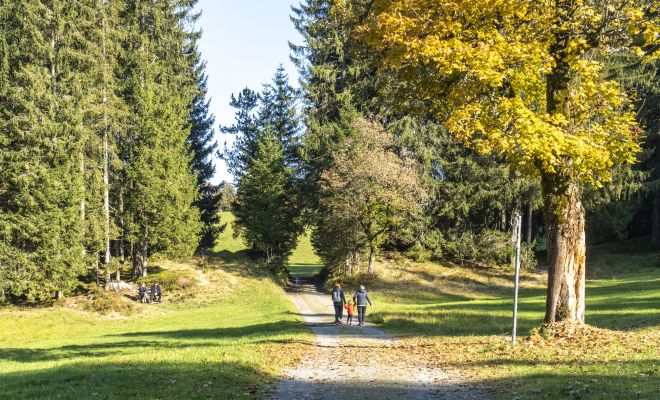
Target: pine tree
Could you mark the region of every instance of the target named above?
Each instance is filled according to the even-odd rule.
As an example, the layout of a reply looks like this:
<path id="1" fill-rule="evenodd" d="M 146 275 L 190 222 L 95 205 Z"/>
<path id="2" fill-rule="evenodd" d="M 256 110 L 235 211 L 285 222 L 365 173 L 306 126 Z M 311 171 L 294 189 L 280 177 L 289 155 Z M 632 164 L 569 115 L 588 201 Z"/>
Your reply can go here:
<path id="1" fill-rule="evenodd" d="M 191 205 L 198 199 L 195 174 L 190 170 L 191 156 L 186 141 L 190 132 L 188 107 L 194 97 L 197 82 L 192 81 L 190 74 L 186 74 L 190 65 L 185 52 L 190 34 L 183 29 L 182 20 L 188 17 L 191 11 L 186 2 L 166 3 L 136 2 L 126 8 L 127 36 L 128 50 L 126 58 L 128 78 L 125 96 L 131 108 L 131 125 L 122 141 L 125 163 L 125 192 L 124 197 L 128 237 L 131 241 L 134 271 L 140 270 L 143 276 L 147 274 L 147 258 L 156 251 L 171 256 L 184 256 L 192 254 L 198 244 L 198 237 L 201 227 L 199 211 Z"/>
<path id="2" fill-rule="evenodd" d="M 236 135 L 232 148 L 225 148 L 223 153 L 217 154 L 226 162 L 228 170 L 235 178 L 239 178 L 249 166 L 251 162 L 251 158 L 256 154 L 256 142 L 259 132 L 256 113 L 259 102 L 259 95 L 250 89 L 246 88 L 241 91 L 237 97 L 232 94 L 230 104 L 236 111 L 235 124 L 229 127 L 221 127 L 222 133 Z"/>
<path id="3" fill-rule="evenodd" d="M 236 218 L 235 223 L 245 240 L 252 248 L 263 252 L 267 263 L 280 267 L 286 260 L 295 245 L 300 230 L 297 220 L 297 206 L 292 200 L 292 170 L 286 166 L 285 156 L 282 144 L 277 134 L 267 126 L 256 139 L 254 144 L 255 152 L 250 164 L 237 180 L 237 194 L 232 209 Z"/>
<path id="4" fill-rule="evenodd" d="M 193 68 L 193 73 L 196 78 L 197 89 L 192 102 L 189 115 L 190 131 L 187 141 L 192 153 L 191 167 L 197 178 L 197 186 L 201 196 L 195 203 L 199 210 L 204 227 L 199 245 L 200 248 L 212 248 L 215 243 L 215 238 L 218 232 L 219 216 L 217 211 L 220 200 L 217 187 L 210 182 L 215 172 L 215 166 L 210 158 L 217 150 L 217 143 L 214 138 L 214 127 L 215 119 L 209 110 L 210 100 L 207 100 L 207 78 L 204 72 L 205 62 L 197 61 Z M 201 57 L 195 48 L 194 53 Z"/>
<path id="5" fill-rule="evenodd" d="M 236 110 L 236 122 L 233 126 L 222 128 L 223 132 L 237 135 L 232 148 L 224 151 L 223 157 L 227 163 L 229 171 L 234 175 L 236 184 L 236 196 L 231 209 L 236 216 L 237 230 L 242 232 L 248 246 L 263 253 L 268 264 L 274 263 L 276 267 L 283 265 L 292 249 L 301 230 L 299 219 L 300 209 L 298 205 L 297 186 L 294 167 L 298 161 L 296 140 L 298 131 L 298 124 L 293 89 L 289 86 L 284 70 L 279 67 L 272 84 L 264 85 L 264 91 L 259 95 L 246 87 L 237 97 L 232 95 L 231 104 Z"/>
<path id="6" fill-rule="evenodd" d="M 85 212 L 83 152 L 90 133 L 83 126 L 84 115 L 81 109 L 88 69 L 83 51 L 88 45 L 81 20 L 87 16 L 87 5 L 62 1 L 46 2 L 31 0 L 19 3 L 2 2 L 0 16 L 2 35 L 3 90 L 0 105 L 3 118 L 0 124 L 0 229 L 3 239 L 0 248 L 0 280 L 4 293 L 15 299 L 34 301 L 45 300 L 72 290 L 85 266 L 83 239 Z"/>
<path id="7" fill-rule="evenodd" d="M 215 167 L 210 157 L 217 151 L 217 143 L 214 139 L 215 132 L 213 127 L 215 122 L 215 117 L 209 112 L 210 100 L 207 100 L 207 78 L 204 72 L 205 63 L 199 63 L 195 68 L 195 73 L 198 77 L 197 82 L 197 91 L 193 99 L 189 119 L 191 129 L 187 140 L 193 153 L 192 164 L 192 168 L 197 177 L 198 187 L 210 182 L 215 172 Z"/>
<path id="8" fill-rule="evenodd" d="M 265 85 L 261 95 L 261 105 L 259 119 L 259 123 L 263 126 L 269 126 L 277 136 L 278 140 L 282 143 L 287 164 L 293 168 L 298 167 L 300 156 L 299 152 L 300 128 L 300 124 L 296 108 L 296 104 L 297 94 L 295 89 L 290 85 L 288 76 L 280 63 L 270 84 Z"/>

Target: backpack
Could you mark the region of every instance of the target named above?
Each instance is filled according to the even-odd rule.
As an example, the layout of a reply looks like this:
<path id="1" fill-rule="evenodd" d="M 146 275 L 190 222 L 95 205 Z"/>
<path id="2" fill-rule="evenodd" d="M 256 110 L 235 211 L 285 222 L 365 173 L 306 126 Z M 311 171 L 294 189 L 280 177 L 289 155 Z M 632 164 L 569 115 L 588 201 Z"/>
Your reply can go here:
<path id="1" fill-rule="evenodd" d="M 336 303 L 342 302 L 341 293 L 342 292 L 338 289 L 334 289 L 332 295 L 332 300 L 335 304 Z"/>

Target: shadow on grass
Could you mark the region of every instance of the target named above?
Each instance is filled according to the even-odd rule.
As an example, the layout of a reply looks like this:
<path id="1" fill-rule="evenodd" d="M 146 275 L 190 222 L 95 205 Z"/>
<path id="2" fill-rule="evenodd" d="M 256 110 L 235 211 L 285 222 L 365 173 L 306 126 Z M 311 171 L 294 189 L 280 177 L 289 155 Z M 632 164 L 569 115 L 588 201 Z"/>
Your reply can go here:
<path id="1" fill-rule="evenodd" d="M 0 374 L 0 399 L 139 399 L 251 399 L 264 397 L 264 390 L 276 379 L 250 364 L 227 361 L 185 362 L 167 363 L 155 362 L 79 363 L 33 370 Z M 396 378 L 375 380 L 366 385 L 358 385 L 347 379 L 320 383 L 313 380 L 295 381 L 285 393 L 271 392 L 267 398 L 280 399 L 303 398 L 327 398 L 328 393 L 337 398 L 381 399 L 386 398 L 409 399 L 428 398 L 430 388 L 439 398 L 488 399 L 497 394 L 503 398 L 511 398 L 508 393 L 521 400 L 542 398 L 557 399 L 585 398 L 594 399 L 624 399 L 655 398 L 657 394 L 657 376 L 634 374 L 635 370 L 643 371 L 658 360 L 644 360 L 624 366 L 627 372 L 622 374 L 614 372 L 610 374 L 585 372 L 576 367 L 574 371 L 559 370 L 541 373 L 527 373 L 506 378 L 465 382 L 457 381 L 437 382 L 436 386 L 408 385 Z M 509 360 L 493 360 L 496 365 L 519 365 Z"/>
<path id="2" fill-rule="evenodd" d="M 279 335 L 294 334 L 306 332 L 304 325 L 300 322 L 283 321 L 235 327 L 203 329 L 189 329 L 165 331 L 153 331 L 131 332 L 107 336 L 114 337 L 141 337 L 148 338 L 155 337 L 167 339 L 213 339 L 230 338 L 234 339 L 238 338 L 245 339 L 266 338 Z"/>
<path id="3" fill-rule="evenodd" d="M 225 361 L 189 363 L 184 362 L 170 363 L 151 361 L 133 363 L 87 362 L 34 370 L 0 374 L 0 399 L 155 399 L 204 399 L 208 398 L 229 399 L 243 399 L 250 398 L 257 392 L 256 387 L 265 380 L 255 367 L 242 363 Z"/>
<path id="4" fill-rule="evenodd" d="M 87 344 L 78 344 L 49 348 L 8 348 L 0 349 L 0 360 L 10 360 L 15 362 L 26 363 L 45 361 L 57 361 L 75 357 L 92 358 L 130 354 L 135 354 L 138 349 L 151 350 L 156 349 L 165 351 L 171 349 L 215 347 L 222 346 L 229 342 L 234 343 L 238 341 L 253 343 L 277 343 L 283 340 L 281 337 L 309 332 L 304 324 L 290 321 L 280 321 L 276 322 L 238 327 L 223 328 L 133 332 L 109 335 L 104 336 L 109 339 L 124 338 L 120 341 L 103 341 Z"/>
<path id="5" fill-rule="evenodd" d="M 319 274 L 319 273 L 323 267 L 321 264 L 291 264 L 287 266 L 289 272 L 293 277 L 304 278 L 311 278 Z"/>
<path id="6" fill-rule="evenodd" d="M 497 295 L 489 299 L 474 299 L 468 296 L 458 296 L 445 293 L 443 288 L 411 284 L 407 282 L 378 282 L 375 286 L 385 292 L 393 292 L 408 284 L 408 290 L 402 294 L 397 303 L 403 307 L 401 311 L 379 310 L 372 314 L 377 318 L 385 321 L 384 328 L 391 328 L 400 333 L 430 336 L 495 335 L 510 334 L 513 302 L 513 289 L 499 289 Z M 657 275 L 641 275 L 633 281 L 589 281 L 587 289 L 586 321 L 590 324 L 598 327 L 623 331 L 656 326 L 660 325 L 660 295 Z M 519 334 L 523 334 L 543 323 L 546 288 L 523 288 L 520 293 L 519 308 Z M 378 291 L 371 291 L 377 295 Z"/>
<path id="7" fill-rule="evenodd" d="M 371 314 L 377 318 L 384 320 L 386 328 L 391 328 L 400 333 L 428 336 L 505 335 L 511 333 L 513 299 L 501 299 L 492 301 L 478 300 L 467 302 L 452 302 L 400 311 L 376 311 Z M 658 313 L 658 302 L 654 300 L 631 302 L 619 302 L 613 297 L 595 307 L 587 306 L 587 323 L 597 327 L 623 331 L 656 326 L 660 325 L 660 313 Z M 521 297 L 518 310 L 518 333 L 523 335 L 543 323 L 544 307 L 544 298 L 535 295 L 530 297 Z"/>

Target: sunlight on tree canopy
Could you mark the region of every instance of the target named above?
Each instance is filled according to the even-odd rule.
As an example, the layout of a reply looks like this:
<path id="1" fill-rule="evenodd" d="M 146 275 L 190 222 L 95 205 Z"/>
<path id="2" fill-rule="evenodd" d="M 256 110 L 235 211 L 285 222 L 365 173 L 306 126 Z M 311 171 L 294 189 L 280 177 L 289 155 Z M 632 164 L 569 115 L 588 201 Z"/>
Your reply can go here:
<path id="1" fill-rule="evenodd" d="M 377 0 L 362 31 L 370 44 L 385 53 L 383 68 L 396 70 L 412 82 L 415 93 L 433 106 L 435 112 L 458 139 L 482 153 L 494 152 L 505 155 L 512 165 L 528 173 L 563 173 L 581 181 L 598 185 L 611 179 L 611 167 L 624 163 L 633 163 L 639 148 L 639 131 L 625 94 L 618 84 L 603 77 L 600 63 L 591 59 L 591 50 L 599 48 L 613 53 L 623 43 L 643 34 L 648 47 L 658 43 L 658 23 L 646 19 L 643 2 L 618 1 L 606 2 L 564 2 L 523 0 L 507 1 L 480 0 L 474 1 L 419 0 L 384 1 Z M 548 96 L 548 86 L 553 86 L 554 95 Z M 561 79 L 553 85 L 554 77 Z M 427 74 L 418 73 L 421 67 Z"/>

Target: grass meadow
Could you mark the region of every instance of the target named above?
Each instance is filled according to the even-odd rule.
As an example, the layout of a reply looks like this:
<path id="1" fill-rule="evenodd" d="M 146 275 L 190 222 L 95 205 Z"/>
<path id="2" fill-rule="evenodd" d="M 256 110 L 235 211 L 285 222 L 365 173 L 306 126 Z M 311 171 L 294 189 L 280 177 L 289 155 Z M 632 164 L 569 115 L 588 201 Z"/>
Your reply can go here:
<path id="1" fill-rule="evenodd" d="M 270 385 L 282 368 L 294 362 L 300 351 L 298 343 L 310 338 L 310 333 L 303 326 L 280 284 L 245 258 L 242 241 L 232 236 L 230 224 L 219 239 L 219 245 L 212 254 L 183 262 L 156 260 L 152 270 L 160 275 L 173 274 L 194 279 L 194 284 L 181 293 L 166 292 L 163 304 L 142 305 L 125 298 L 116 299 L 130 305 L 128 314 L 112 312 L 101 314 L 80 309 L 87 299 L 71 299 L 64 305 L 35 309 L 11 307 L 0 310 L 0 399 L 245 399 L 257 397 L 262 389 Z"/>
<path id="2" fill-rule="evenodd" d="M 522 274 L 518 318 L 518 342 L 515 348 L 511 346 L 513 295 L 513 273 L 508 269 L 481 270 L 444 267 L 434 263 L 415 263 L 399 258 L 390 259 L 381 265 L 376 278 L 370 280 L 369 285 L 375 304 L 368 317 L 393 334 L 422 340 L 417 343 L 437 350 L 425 358 L 441 367 L 460 369 L 476 383 L 494 388 L 494 397 L 500 399 L 660 399 L 660 252 L 647 248 L 641 240 L 589 247 L 587 294 L 587 328 L 565 326 L 552 330 L 539 330 L 544 317 L 546 275 L 541 272 L 526 271 Z"/>

